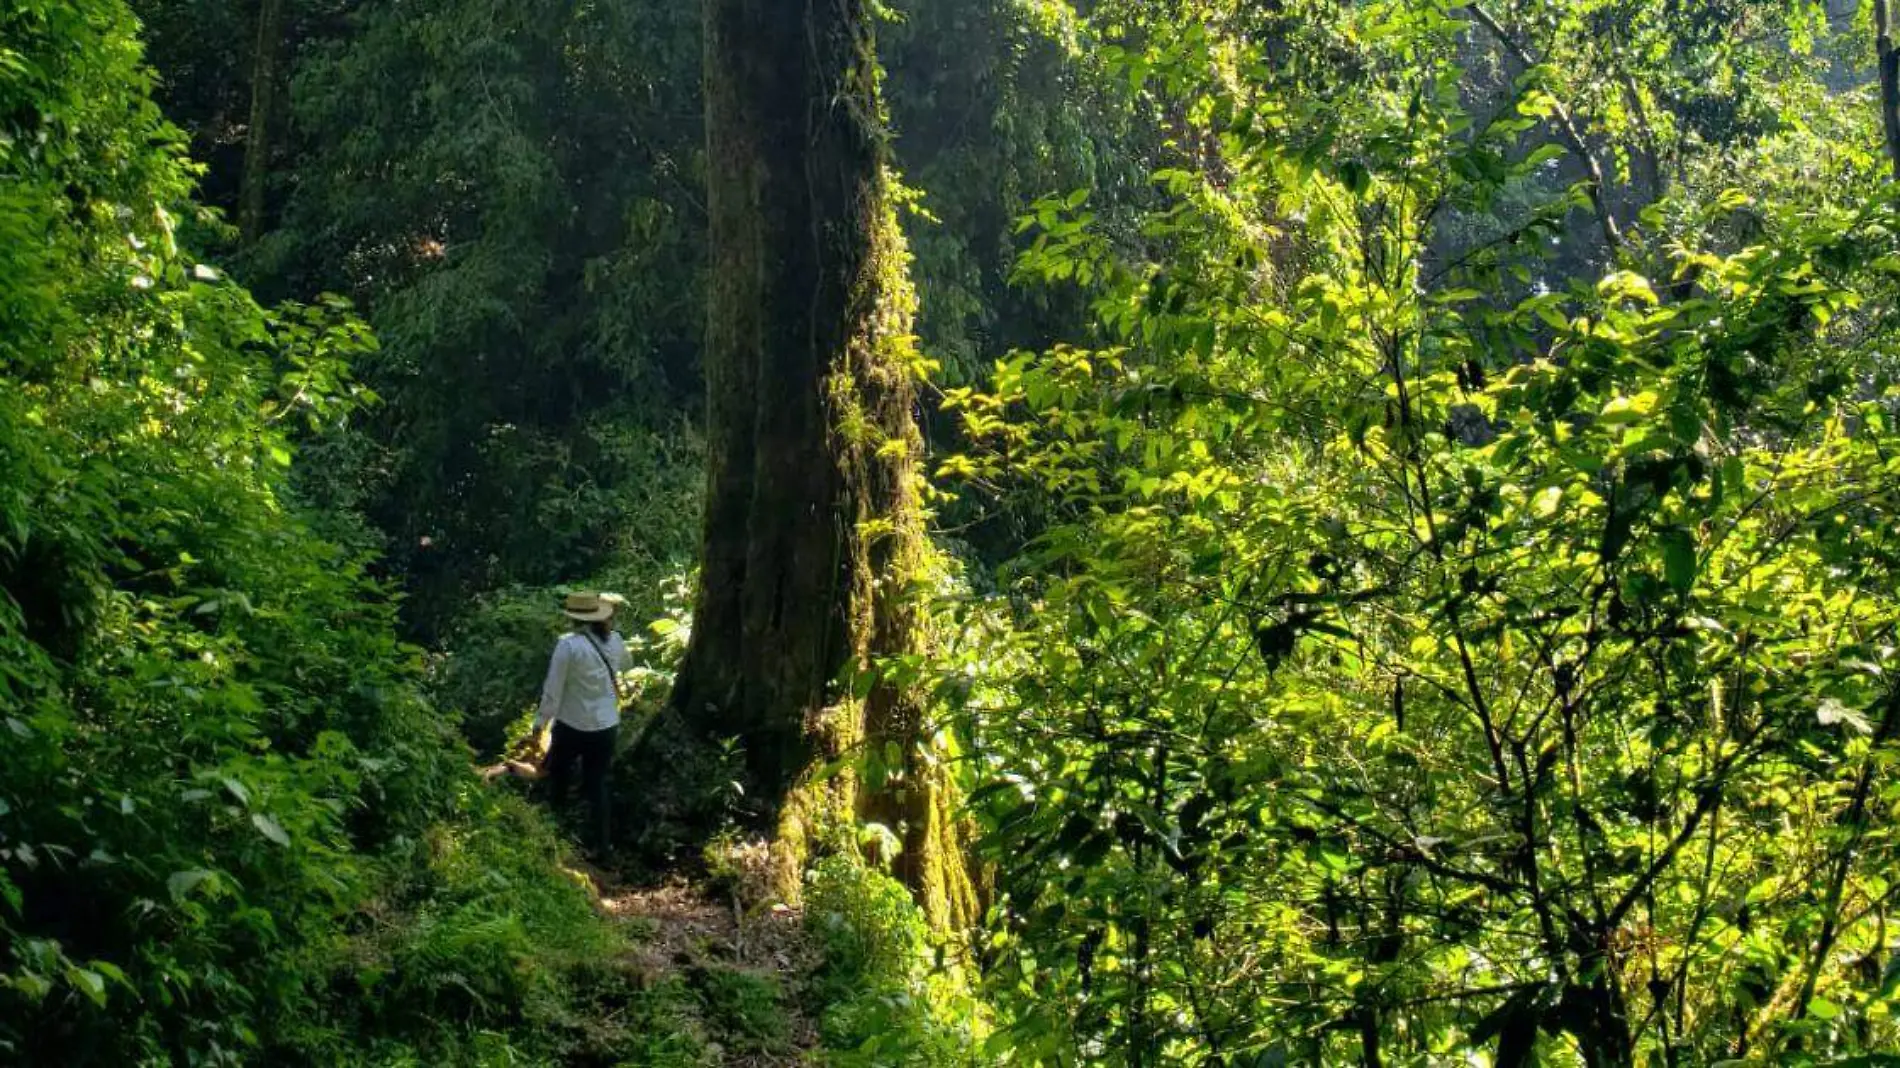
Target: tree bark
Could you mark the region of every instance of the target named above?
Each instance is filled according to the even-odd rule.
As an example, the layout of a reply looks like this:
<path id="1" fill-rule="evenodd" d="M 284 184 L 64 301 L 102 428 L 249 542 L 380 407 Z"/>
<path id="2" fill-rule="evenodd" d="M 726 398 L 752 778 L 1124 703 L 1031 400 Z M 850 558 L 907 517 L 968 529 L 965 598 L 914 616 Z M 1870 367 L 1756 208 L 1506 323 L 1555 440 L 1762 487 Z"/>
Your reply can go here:
<path id="1" fill-rule="evenodd" d="M 1598 973 L 1590 980 L 1572 985 L 1565 990 L 1559 1009 L 1565 1020 L 1564 1028 L 1576 1042 L 1587 1068 L 1631 1068 L 1635 1063 L 1635 1047 L 1623 994 L 1609 970 L 1615 966 L 1605 956 L 1592 962 Z"/>
<path id="2" fill-rule="evenodd" d="M 266 213 L 269 164 L 274 120 L 277 113 L 281 79 L 279 60 L 282 51 L 287 0 L 260 0 L 256 39 L 252 67 L 252 97 L 238 207 L 238 224 L 241 236 L 247 243 L 255 241 L 262 233 Z"/>
<path id="3" fill-rule="evenodd" d="M 926 559 L 916 469 L 921 453 L 909 352 L 912 305 L 903 246 L 890 206 L 877 73 L 864 0 L 705 0 L 706 127 L 711 259 L 706 350 L 708 477 L 701 566 L 693 630 L 667 711 L 703 738 L 740 737 L 753 823 L 778 833 L 782 890 L 791 891 L 813 842 L 864 817 L 887 824 L 904 842 L 895 868 L 941 923 L 973 910 L 947 805 L 920 757 L 921 709 L 913 694 L 882 682 L 858 699 L 838 682 L 865 673 L 876 659 L 919 651 L 922 631 L 908 588 Z M 862 787 L 852 774 L 815 776 L 814 769 L 848 757 L 896 755 Z"/>

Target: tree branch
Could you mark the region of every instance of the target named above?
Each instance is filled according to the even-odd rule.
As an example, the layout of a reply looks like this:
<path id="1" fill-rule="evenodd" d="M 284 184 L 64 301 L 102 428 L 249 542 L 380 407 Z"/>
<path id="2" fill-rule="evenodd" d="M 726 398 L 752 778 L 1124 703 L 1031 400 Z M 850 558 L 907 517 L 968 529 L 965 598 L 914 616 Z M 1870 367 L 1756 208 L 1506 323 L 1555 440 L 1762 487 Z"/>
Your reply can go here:
<path id="1" fill-rule="evenodd" d="M 1823 909 L 1824 922 L 1793 1007 L 1793 1020 L 1798 1021 L 1805 1017 L 1822 971 L 1842 928 L 1841 907 L 1844 890 L 1868 824 L 1868 801 L 1880 761 L 1879 751 L 1900 729 L 1900 690 L 1894 690 L 1886 698 L 1884 713 L 1856 782 L 1849 806 L 1840 822 L 1849 835 L 1835 859 L 1827 884 Z M 1885 9 L 1886 0 L 1878 0 L 1877 9 Z"/>
<path id="2" fill-rule="evenodd" d="M 1699 793 L 1697 803 L 1678 832 L 1610 910 L 1603 923 L 1604 935 L 1616 929 L 1634 906 L 1644 897 L 1657 878 L 1673 863 L 1677 854 L 1694 836 L 1702 821 L 1717 809 L 1723 798 L 1730 774 L 1747 758 L 1754 755 L 1751 749 L 1768 726 L 1764 723 L 1749 733 L 1731 756 L 1718 764 Z"/>
<path id="3" fill-rule="evenodd" d="M 1552 112 L 1565 144 L 1584 167 L 1587 177 L 1587 191 L 1606 242 L 1613 255 L 1624 245 L 1621 232 L 1607 201 L 1607 191 L 1603 168 L 1589 147 L 1568 108 L 1560 101 L 1552 97 Z M 1491 33 L 1508 53 L 1527 69 L 1541 65 L 1531 53 L 1521 44 L 1479 3 L 1470 3 L 1464 9 Z M 1878 0 L 1883 7 L 1886 0 Z"/>

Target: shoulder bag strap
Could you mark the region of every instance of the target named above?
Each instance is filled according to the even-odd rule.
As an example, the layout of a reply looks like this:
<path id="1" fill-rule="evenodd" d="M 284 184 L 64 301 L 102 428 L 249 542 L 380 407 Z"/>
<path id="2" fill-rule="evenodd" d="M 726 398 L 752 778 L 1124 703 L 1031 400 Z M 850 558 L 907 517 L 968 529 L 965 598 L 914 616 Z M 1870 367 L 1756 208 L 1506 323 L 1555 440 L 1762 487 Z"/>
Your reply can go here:
<path id="1" fill-rule="evenodd" d="M 610 660 L 604 650 L 591 633 L 583 632 L 583 636 L 597 654 L 606 669 L 618 705 L 625 702 L 620 688 L 618 677 Z"/>

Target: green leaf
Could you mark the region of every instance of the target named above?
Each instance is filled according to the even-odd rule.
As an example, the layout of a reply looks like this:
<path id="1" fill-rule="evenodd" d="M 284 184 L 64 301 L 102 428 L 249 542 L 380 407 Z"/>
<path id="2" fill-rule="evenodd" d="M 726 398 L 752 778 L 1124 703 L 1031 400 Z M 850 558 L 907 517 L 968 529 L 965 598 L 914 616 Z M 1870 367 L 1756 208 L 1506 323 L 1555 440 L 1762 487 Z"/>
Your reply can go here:
<path id="1" fill-rule="evenodd" d="M 1338 170 L 1341 181 L 1354 196 L 1362 196 L 1369 190 L 1371 183 L 1371 173 L 1364 163 L 1355 159 L 1340 162 Z"/>
<path id="2" fill-rule="evenodd" d="M 167 889 L 174 902 L 183 901 L 191 891 L 213 877 L 213 873 L 199 868 L 172 873 L 167 880 Z"/>
<path id="3" fill-rule="evenodd" d="M 1565 157 L 1569 153 L 1563 146 L 1556 144 L 1544 144 L 1539 146 L 1526 156 L 1520 165 L 1522 169 L 1528 170 Z"/>
<path id="4" fill-rule="evenodd" d="M 1607 425 L 1618 425 L 1638 422 L 1656 409 L 1659 397 L 1655 392 L 1645 391 L 1631 396 L 1618 396 L 1611 399 L 1599 413 L 1598 420 Z"/>
<path id="5" fill-rule="evenodd" d="M 1631 271 L 1617 271 L 1606 276 L 1597 284 L 1598 296 L 1607 302 L 1630 300 L 1652 307 L 1660 302 L 1648 279 Z"/>
<path id="6" fill-rule="evenodd" d="M 1663 532 L 1662 537 L 1664 556 L 1665 578 L 1670 587 L 1679 592 L 1687 592 L 1693 587 L 1698 571 L 1696 546 L 1689 532 L 1681 528 L 1672 528 Z"/>
<path id="7" fill-rule="evenodd" d="M 1562 331 L 1568 330 L 1571 324 L 1569 319 L 1563 315 L 1561 311 L 1547 303 L 1539 303 L 1532 306 L 1532 310 L 1537 317 L 1554 329 Z"/>
<path id="8" fill-rule="evenodd" d="M 289 835 L 275 819 L 264 813 L 252 813 L 252 824 L 267 838 L 281 846 L 289 846 L 291 841 Z"/>
<path id="9" fill-rule="evenodd" d="M 1858 710 L 1849 707 L 1837 699 L 1830 697 L 1821 701 L 1816 712 L 1817 720 L 1824 726 L 1843 726 L 1859 734 L 1866 735 L 1873 733 L 1873 726 L 1866 716 Z"/>
<path id="10" fill-rule="evenodd" d="M 75 966 L 69 966 L 66 971 L 67 980 L 96 1005 L 103 1008 L 107 1002 L 105 978 L 97 972 Z"/>

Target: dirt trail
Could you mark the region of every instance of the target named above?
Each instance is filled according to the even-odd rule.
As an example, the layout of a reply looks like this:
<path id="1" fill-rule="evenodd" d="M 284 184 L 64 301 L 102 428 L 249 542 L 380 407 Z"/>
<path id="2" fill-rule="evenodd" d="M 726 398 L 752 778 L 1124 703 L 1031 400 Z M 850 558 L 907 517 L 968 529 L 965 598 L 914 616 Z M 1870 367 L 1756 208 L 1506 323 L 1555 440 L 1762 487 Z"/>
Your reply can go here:
<path id="1" fill-rule="evenodd" d="M 737 896 L 711 893 L 706 887 L 675 877 L 653 886 L 627 886 L 605 873 L 591 870 L 585 872 L 596 889 L 600 909 L 633 927 L 636 945 L 629 962 L 652 984 L 677 977 L 706 996 L 705 1024 L 709 1038 L 720 1048 L 718 1064 L 747 1068 L 814 1064 L 819 1041 L 816 1025 L 803 1011 L 803 985 L 819 960 L 804 933 L 800 913 L 783 905 L 745 906 Z M 777 1009 L 783 1020 L 782 1032 L 773 1036 L 722 1034 L 731 1023 L 714 1019 L 722 1010 L 715 992 L 732 973 L 764 980 L 778 992 Z"/>

